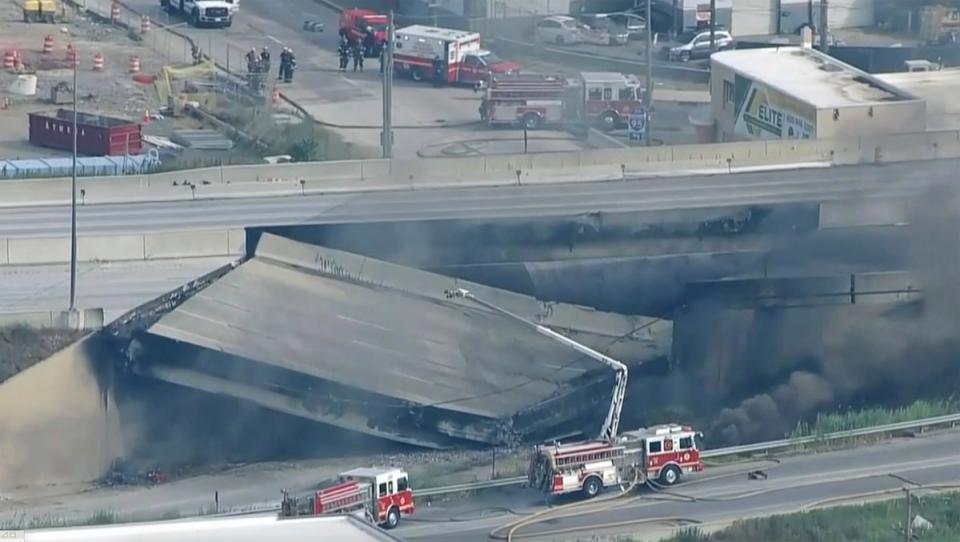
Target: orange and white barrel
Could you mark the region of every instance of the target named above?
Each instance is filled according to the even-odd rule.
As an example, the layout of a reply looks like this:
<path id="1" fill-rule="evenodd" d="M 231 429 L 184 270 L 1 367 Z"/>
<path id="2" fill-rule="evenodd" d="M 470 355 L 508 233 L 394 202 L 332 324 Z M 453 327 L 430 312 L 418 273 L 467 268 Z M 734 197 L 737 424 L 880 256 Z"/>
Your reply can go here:
<path id="1" fill-rule="evenodd" d="M 14 49 L 7 49 L 4 54 L 4 69 L 11 71 L 15 70 L 17 63 L 17 51 Z"/>
<path id="2" fill-rule="evenodd" d="M 93 60 L 93 71 L 104 71 L 104 66 L 105 58 L 102 52 L 99 51 L 94 54 Z"/>
<path id="3" fill-rule="evenodd" d="M 111 24 L 118 24 L 120 17 L 120 8 L 118 3 L 113 2 L 111 8 Z"/>
<path id="4" fill-rule="evenodd" d="M 75 65 L 79 65 L 79 60 L 77 56 L 76 49 L 72 43 L 68 43 L 66 50 L 65 56 L 65 60 L 69 63 Z"/>
<path id="5" fill-rule="evenodd" d="M 140 56 L 131 56 L 129 59 L 129 73 L 139 73 L 141 68 L 140 60 Z"/>
<path id="6" fill-rule="evenodd" d="M 43 45 L 42 52 L 44 54 L 49 54 L 53 53 L 55 44 L 54 39 L 52 35 L 46 35 L 43 41 Z"/>
<path id="7" fill-rule="evenodd" d="M 151 27 L 151 22 L 149 16 L 141 16 L 141 20 L 140 29 L 141 34 L 144 34 L 150 31 Z"/>
<path id="8" fill-rule="evenodd" d="M 278 87 L 274 86 L 272 93 L 272 102 L 275 106 L 276 105 L 280 103 L 280 91 Z"/>

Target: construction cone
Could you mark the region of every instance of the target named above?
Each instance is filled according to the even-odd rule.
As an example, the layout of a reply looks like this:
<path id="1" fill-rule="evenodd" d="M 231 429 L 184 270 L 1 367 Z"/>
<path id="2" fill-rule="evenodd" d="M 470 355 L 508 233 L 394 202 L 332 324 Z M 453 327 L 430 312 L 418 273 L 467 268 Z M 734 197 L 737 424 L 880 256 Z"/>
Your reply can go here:
<path id="1" fill-rule="evenodd" d="M 150 31 L 151 27 L 151 21 L 149 16 L 141 16 L 141 21 L 140 30 L 141 34 L 145 34 Z"/>
<path id="2" fill-rule="evenodd" d="M 17 52 L 16 50 L 7 50 L 4 55 L 4 69 L 11 71 L 15 70 L 16 66 Z"/>
<path id="3" fill-rule="evenodd" d="M 119 21 L 120 17 L 120 9 L 119 5 L 115 2 L 113 2 L 111 8 L 111 23 L 116 25 Z"/>
<path id="4" fill-rule="evenodd" d="M 131 56 L 129 59 L 129 69 L 130 73 L 139 73 L 141 67 L 140 60 L 139 56 Z"/>
<path id="5" fill-rule="evenodd" d="M 5 110 L 9 109 L 10 105 L 10 101 L 9 97 L 4 97 L 2 105 L 2 109 Z"/>
<path id="6" fill-rule="evenodd" d="M 142 124 L 150 124 L 151 120 L 152 120 L 148 109 L 145 109 L 144 114 L 142 120 Z"/>
<path id="7" fill-rule="evenodd" d="M 274 86 L 272 93 L 272 103 L 277 106 L 280 102 L 280 91 L 278 87 Z"/>
<path id="8" fill-rule="evenodd" d="M 42 52 L 44 55 L 53 53 L 55 43 L 52 35 L 47 35 L 44 39 L 43 44 Z"/>
<path id="9" fill-rule="evenodd" d="M 99 51 L 94 55 L 93 62 L 93 71 L 104 71 L 104 55 Z"/>

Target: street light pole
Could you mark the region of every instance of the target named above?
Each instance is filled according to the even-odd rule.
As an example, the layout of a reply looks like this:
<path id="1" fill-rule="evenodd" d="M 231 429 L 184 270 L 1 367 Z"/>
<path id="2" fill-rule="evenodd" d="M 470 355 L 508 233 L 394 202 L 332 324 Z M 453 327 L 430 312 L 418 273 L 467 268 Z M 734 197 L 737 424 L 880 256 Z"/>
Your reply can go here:
<path id="1" fill-rule="evenodd" d="M 382 155 L 384 159 L 392 159 L 392 94 L 393 72 L 393 46 L 395 30 L 394 21 L 394 14 L 392 9 L 389 14 L 386 42 L 383 47 L 382 74 L 383 81 L 382 94 L 382 116 L 383 116 L 381 137 Z"/>
<path id="2" fill-rule="evenodd" d="M 71 236 L 69 310 L 70 318 L 75 317 L 77 311 L 76 304 L 77 253 L 77 174 L 78 130 L 78 72 L 77 65 L 79 61 L 79 53 L 74 57 L 73 76 L 73 105 L 72 136 L 72 163 L 71 186 Z"/>
<path id="3" fill-rule="evenodd" d="M 652 11 L 651 4 L 653 0 L 646 0 L 646 24 L 647 28 L 646 39 L 646 79 L 645 104 L 645 142 L 648 147 L 652 144 L 652 118 L 653 96 L 654 87 L 653 82 L 653 48 Z"/>

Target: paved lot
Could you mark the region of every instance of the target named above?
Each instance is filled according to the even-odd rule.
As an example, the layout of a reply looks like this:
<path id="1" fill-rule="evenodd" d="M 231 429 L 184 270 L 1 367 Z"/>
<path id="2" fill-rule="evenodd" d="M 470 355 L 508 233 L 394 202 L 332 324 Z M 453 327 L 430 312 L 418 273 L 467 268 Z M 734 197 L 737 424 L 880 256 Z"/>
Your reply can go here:
<path id="1" fill-rule="evenodd" d="M 376 59 L 367 59 L 364 73 L 342 73 L 337 70 L 336 46 L 338 14 L 316 0 L 285 0 L 282 10 L 271 0 L 245 0 L 232 27 L 228 29 L 198 29 L 184 26 L 178 29 L 193 37 L 201 48 L 211 53 L 218 61 L 240 69 L 243 55 L 252 48 L 271 48 L 275 71 L 283 45 L 292 47 L 297 57 L 298 67 L 293 84 L 280 86 L 281 91 L 322 122 L 341 127 L 338 131 L 359 147 L 355 152 L 378 157 L 382 115 L 381 80 Z M 443 149 L 449 146 L 453 153 L 463 152 L 458 142 L 483 143 L 472 147 L 488 153 L 517 152 L 521 149 L 517 130 L 490 130 L 478 124 L 479 95 L 467 88 L 433 88 L 429 85 L 398 79 L 394 88 L 393 120 L 395 129 L 395 157 L 415 157 L 420 150 L 429 155 L 444 154 Z M 532 139 L 531 151 L 567 151 L 582 148 L 580 144 L 557 132 L 541 131 Z M 181 22 L 161 11 L 156 0 L 129 0 L 129 6 L 150 14 L 159 21 Z M 319 34 L 302 30 L 303 20 L 315 20 L 324 22 L 325 31 Z M 501 139 L 512 140 L 508 143 L 489 143 Z"/>

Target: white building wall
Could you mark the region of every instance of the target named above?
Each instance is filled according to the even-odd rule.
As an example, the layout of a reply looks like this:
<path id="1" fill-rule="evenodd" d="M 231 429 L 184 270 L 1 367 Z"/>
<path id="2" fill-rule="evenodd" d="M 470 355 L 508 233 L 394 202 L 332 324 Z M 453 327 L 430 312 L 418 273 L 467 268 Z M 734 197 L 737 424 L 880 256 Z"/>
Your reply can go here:
<path id="1" fill-rule="evenodd" d="M 565 15 L 570 13 L 570 0 L 487 0 L 488 17 L 495 18 L 514 17 L 559 14 Z"/>
<path id="2" fill-rule="evenodd" d="M 734 36 L 762 35 L 776 33 L 777 29 L 778 10 L 777 5 L 780 0 L 736 0 L 733 5 L 731 32 Z"/>
<path id="3" fill-rule="evenodd" d="M 875 0 L 830 0 L 828 16 L 829 20 L 829 27 L 833 29 L 849 28 L 854 27 L 873 26 L 875 23 Z"/>

